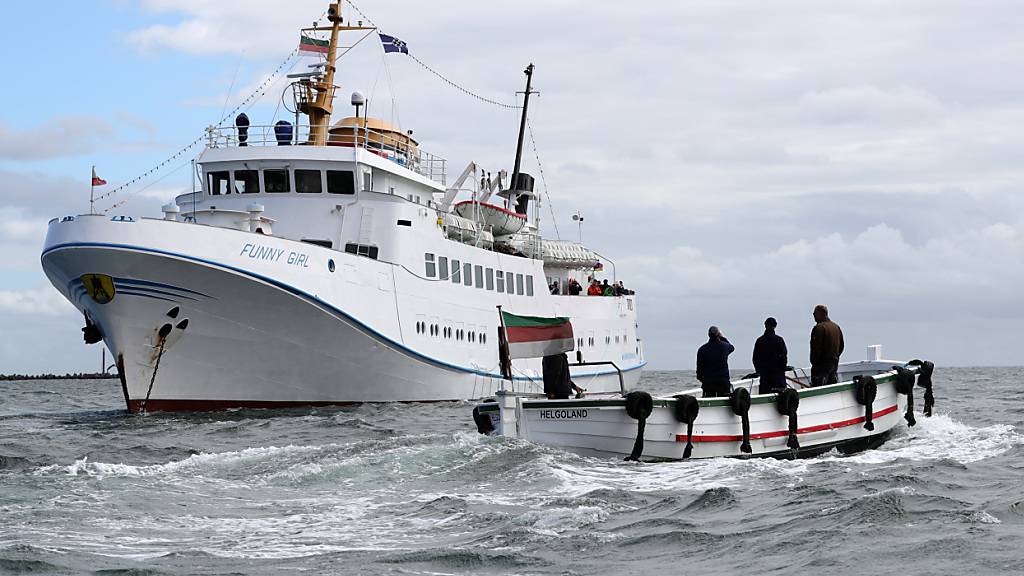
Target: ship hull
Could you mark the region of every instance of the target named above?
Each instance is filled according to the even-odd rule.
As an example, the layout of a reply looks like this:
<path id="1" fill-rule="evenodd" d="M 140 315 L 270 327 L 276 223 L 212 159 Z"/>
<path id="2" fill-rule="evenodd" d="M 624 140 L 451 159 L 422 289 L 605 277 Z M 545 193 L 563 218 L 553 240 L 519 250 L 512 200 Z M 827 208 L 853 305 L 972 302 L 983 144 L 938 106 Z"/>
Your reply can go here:
<path id="1" fill-rule="evenodd" d="M 128 410 L 210 410 L 239 407 L 263 408 L 372 402 L 461 400 L 491 396 L 503 385 L 500 375 L 489 366 L 492 346 L 467 346 L 443 357 L 434 341 L 418 347 L 411 320 L 403 323 L 400 311 L 403 279 L 391 275 L 384 263 L 283 239 L 260 237 L 244 232 L 165 221 L 111 222 L 101 217 L 78 217 L 77 221 L 52 224 L 41 262 L 52 283 L 95 324 L 118 363 Z M 617 373 L 604 369 L 582 374 L 577 379 L 593 392 L 619 389 Z M 525 391 L 540 387 L 538 366 L 525 365 L 511 385 Z M 638 382 L 642 365 L 639 359 L 623 367 L 626 387 Z M 194 234 L 162 234 L 169 226 L 192 226 Z M 255 245 L 259 245 L 260 258 L 251 257 Z"/>

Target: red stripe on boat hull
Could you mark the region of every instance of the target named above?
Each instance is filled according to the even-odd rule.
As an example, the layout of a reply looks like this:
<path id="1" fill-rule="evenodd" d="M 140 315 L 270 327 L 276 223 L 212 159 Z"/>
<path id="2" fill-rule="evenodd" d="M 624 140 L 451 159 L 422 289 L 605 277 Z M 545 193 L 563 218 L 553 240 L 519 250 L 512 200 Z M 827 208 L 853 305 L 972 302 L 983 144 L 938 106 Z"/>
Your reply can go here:
<path id="1" fill-rule="evenodd" d="M 840 428 L 854 425 L 865 422 L 865 417 L 861 416 L 856 418 L 825 424 L 806 427 L 797 429 L 797 434 L 801 434 L 821 431 Z M 742 435 L 692 435 L 692 442 L 737 442 L 742 441 Z M 750 440 L 784 437 L 788 436 L 788 430 L 776 431 L 750 434 Z M 898 406 L 894 405 L 873 413 L 873 419 L 898 411 Z M 676 434 L 676 442 L 687 442 L 686 434 Z"/>

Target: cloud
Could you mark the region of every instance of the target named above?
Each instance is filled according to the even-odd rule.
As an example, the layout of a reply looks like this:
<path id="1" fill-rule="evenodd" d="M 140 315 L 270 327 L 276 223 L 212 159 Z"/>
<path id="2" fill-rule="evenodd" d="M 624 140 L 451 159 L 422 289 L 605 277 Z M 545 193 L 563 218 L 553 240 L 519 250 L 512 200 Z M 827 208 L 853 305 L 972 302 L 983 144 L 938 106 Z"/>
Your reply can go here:
<path id="1" fill-rule="evenodd" d="M 129 33 L 125 40 L 145 52 L 167 48 L 193 54 L 244 54 L 248 56 L 260 56 L 286 54 L 298 45 L 298 28 L 311 26 L 313 19 L 325 9 L 326 2 L 313 0 L 299 0 L 290 2 L 285 5 L 273 0 L 229 1 L 199 0 L 185 1 L 173 0 L 145 0 L 142 5 L 151 12 L 179 14 L 183 20 L 171 25 L 153 25 Z M 292 34 L 281 34 L 288 29 Z"/>
<path id="2" fill-rule="evenodd" d="M 113 131 L 110 125 L 104 120 L 86 115 L 74 115 L 52 118 L 42 125 L 24 129 L 12 129 L 0 120 L 0 160 L 35 160 L 87 154 L 95 150 L 98 144 L 108 138 Z"/>
<path id="3" fill-rule="evenodd" d="M 13 291 L 0 291 L 0 313 L 13 315 L 32 316 L 36 315 L 55 316 L 72 316 L 78 312 L 64 297 L 51 286 L 48 285 L 29 290 Z"/>

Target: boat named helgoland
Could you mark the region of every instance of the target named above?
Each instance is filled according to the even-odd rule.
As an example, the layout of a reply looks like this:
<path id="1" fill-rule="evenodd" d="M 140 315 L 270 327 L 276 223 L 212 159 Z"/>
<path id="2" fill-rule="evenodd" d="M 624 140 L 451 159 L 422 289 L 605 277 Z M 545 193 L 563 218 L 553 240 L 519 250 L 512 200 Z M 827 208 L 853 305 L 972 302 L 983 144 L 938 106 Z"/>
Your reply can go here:
<path id="1" fill-rule="evenodd" d="M 646 362 L 637 329 L 637 298 L 633 294 L 599 298 L 571 295 L 565 289 L 570 278 L 584 284 L 601 266 L 600 257 L 579 243 L 542 238 L 533 177 L 519 169 L 533 66 L 529 67 L 513 173 L 486 171 L 472 162 L 451 182 L 445 160 L 422 149 L 412 132 L 359 112 L 366 99 L 353 92 L 354 114 L 332 124 L 340 35 L 350 32 L 373 33 L 374 27 L 351 25 L 336 2 L 328 10 L 329 25 L 305 29 L 304 45 L 314 45 L 324 58 L 290 85 L 299 121 L 260 126 L 241 114 L 232 124 L 208 128 L 205 147 L 195 160 L 201 188 L 177 197 L 158 218 L 96 212 L 51 219 L 40 260 L 51 283 L 84 315 L 86 342 L 101 342 L 113 353 L 128 410 L 202 410 L 235 407 L 273 407 L 364 402 L 472 399 L 494 395 L 503 380 L 494 344 L 499 324 L 496 306 L 526 315 L 571 317 L 579 335 L 577 351 L 588 360 L 613 361 L 635 385 Z M 573 376 L 593 391 L 618 389 L 619 375 L 605 365 L 584 365 Z M 541 390 L 540 360 L 518 365 L 510 386 L 523 391 Z M 457 209 L 459 197 L 468 197 L 469 209 Z"/>
<path id="2" fill-rule="evenodd" d="M 542 395 L 500 390 L 494 399 L 474 407 L 473 416 L 480 433 L 506 436 L 602 456 L 624 456 L 628 460 L 676 460 L 724 457 L 765 457 L 800 458 L 816 456 L 832 450 L 851 453 L 880 446 L 902 422 L 915 426 L 914 387 L 924 388 L 924 416 L 931 416 L 934 400 L 932 389 L 933 362 L 916 360 L 908 362 L 883 360 L 879 346 L 870 346 L 867 360 L 839 364 L 838 383 L 811 388 L 810 369 L 795 369 L 787 373 L 788 387 L 777 394 L 757 394 L 759 378 L 754 374 L 732 382 L 733 391 L 729 397 L 702 398 L 700 387 L 654 398 L 645 391 L 627 389 L 625 381 L 619 394 L 592 395 L 575 399 L 547 399 Z"/>

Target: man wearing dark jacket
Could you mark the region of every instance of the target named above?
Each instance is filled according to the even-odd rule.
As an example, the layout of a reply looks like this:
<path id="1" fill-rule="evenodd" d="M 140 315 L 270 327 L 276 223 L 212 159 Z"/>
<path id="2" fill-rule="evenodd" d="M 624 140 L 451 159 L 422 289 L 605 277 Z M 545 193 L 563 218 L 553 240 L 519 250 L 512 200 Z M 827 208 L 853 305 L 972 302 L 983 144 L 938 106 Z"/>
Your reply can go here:
<path id="1" fill-rule="evenodd" d="M 772 316 L 764 321 L 765 333 L 757 339 L 754 346 L 752 359 L 754 368 L 760 377 L 759 394 L 769 394 L 778 392 L 786 388 L 785 374 L 788 361 L 788 352 L 783 338 L 774 333 L 778 323 Z"/>
<path id="2" fill-rule="evenodd" d="M 544 356 L 542 360 L 542 370 L 544 385 L 544 392 L 548 399 L 569 399 L 572 387 L 567 357 L 565 353 L 553 355 Z"/>
<path id="3" fill-rule="evenodd" d="M 817 305 L 814 309 L 813 314 L 816 324 L 812 330 L 810 342 L 811 382 L 812 387 L 821 386 L 838 382 L 837 370 L 840 357 L 844 349 L 843 335 L 840 327 L 829 319 L 827 306 Z"/>
<path id="4" fill-rule="evenodd" d="M 732 390 L 728 361 L 728 356 L 734 351 L 734 347 L 724 336 L 717 326 L 711 326 L 708 331 L 709 341 L 698 349 L 696 364 L 696 377 L 702 383 L 703 397 L 728 396 Z"/>

